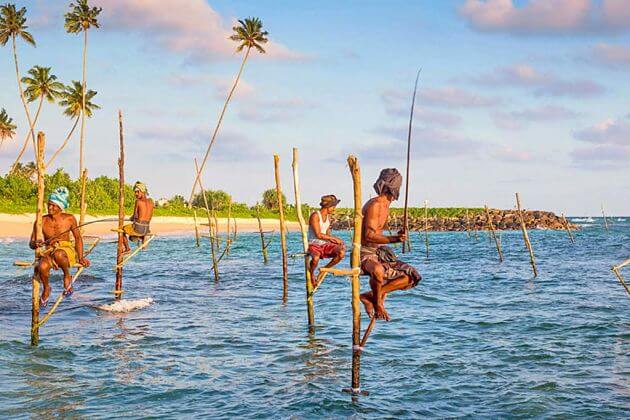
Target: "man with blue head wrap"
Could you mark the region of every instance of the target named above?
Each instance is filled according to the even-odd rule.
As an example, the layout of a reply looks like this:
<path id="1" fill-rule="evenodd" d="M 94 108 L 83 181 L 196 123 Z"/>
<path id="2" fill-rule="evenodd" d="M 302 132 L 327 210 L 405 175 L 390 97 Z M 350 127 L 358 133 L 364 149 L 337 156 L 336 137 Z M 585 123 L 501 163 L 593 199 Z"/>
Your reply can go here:
<path id="1" fill-rule="evenodd" d="M 40 306 L 46 306 L 51 290 L 49 283 L 50 269 L 62 269 L 64 276 L 64 293 L 67 297 L 73 293 L 71 282 L 70 268 L 79 265 L 86 267 L 90 265 L 89 260 L 84 257 L 82 236 L 74 215 L 63 212 L 69 207 L 69 190 L 65 187 L 58 187 L 48 197 L 47 207 L 48 213 L 42 219 L 43 239 L 37 237 L 36 223 L 34 227 L 30 242 L 31 249 L 46 248 L 38 253 L 38 260 L 35 266 L 35 273 L 43 284 L 43 291 L 40 300 Z M 72 232 L 75 242 L 71 243 L 70 232 Z"/>

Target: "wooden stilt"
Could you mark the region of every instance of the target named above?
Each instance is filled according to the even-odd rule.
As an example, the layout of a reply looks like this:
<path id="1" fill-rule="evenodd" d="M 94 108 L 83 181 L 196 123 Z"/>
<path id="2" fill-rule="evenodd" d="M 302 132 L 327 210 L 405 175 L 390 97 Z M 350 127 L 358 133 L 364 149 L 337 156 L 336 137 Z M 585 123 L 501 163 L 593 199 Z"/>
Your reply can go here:
<path id="1" fill-rule="evenodd" d="M 210 209 L 208 205 L 208 201 L 202 183 L 198 165 L 196 158 L 194 159 L 196 174 L 198 178 L 198 182 L 203 199 L 204 204 L 208 221 L 208 228 L 210 237 L 211 249 L 212 265 L 214 273 L 215 282 L 219 282 L 219 275 L 217 258 L 216 257 L 215 240 L 212 239 L 213 235 L 212 223 L 213 223 Z M 215 235 L 219 233 L 216 231 Z"/>
<path id="2" fill-rule="evenodd" d="M 466 209 L 465 212 L 466 223 L 466 227 L 467 237 L 469 238 L 471 237 L 470 228 L 470 222 L 468 209 Z"/>
<path id="3" fill-rule="evenodd" d="M 268 256 L 267 251 L 268 243 L 265 242 L 264 234 L 262 226 L 262 224 L 260 216 L 260 208 L 258 203 L 257 202 L 256 209 L 256 215 L 258 223 L 261 242 L 261 250 L 263 257 L 263 261 L 266 265 L 268 262 Z"/>
<path id="4" fill-rule="evenodd" d="M 115 268 L 117 272 L 118 270 L 123 268 L 124 265 L 128 262 L 136 255 L 148 246 L 151 241 L 155 238 L 155 235 L 151 235 L 139 246 L 130 254 L 120 262 L 117 262 L 117 265 L 113 268 Z"/>
<path id="5" fill-rule="evenodd" d="M 564 227 L 567 232 L 569 238 L 571 242 L 571 243 L 575 243 L 574 238 L 571 231 L 569 224 L 564 214 L 562 213 L 561 217 L 563 222 Z"/>
<path id="6" fill-rule="evenodd" d="M 122 266 L 124 247 L 124 237 L 123 230 L 125 214 L 124 207 L 124 188 L 125 184 L 124 167 L 124 137 L 122 113 L 119 109 L 118 115 L 119 123 L 119 158 L 118 160 L 119 176 L 118 224 L 117 258 L 116 259 L 117 265 L 116 269 L 115 290 L 115 299 L 119 300 L 122 296 L 123 267 Z"/>
<path id="7" fill-rule="evenodd" d="M 620 271 L 620 269 L 627 265 L 630 265 L 630 259 L 627 259 L 627 260 L 616 266 L 611 267 L 613 272 L 614 272 L 620 283 L 624 288 L 629 295 L 630 295 L 630 289 L 624 280 L 624 279 Z"/>
<path id="8" fill-rule="evenodd" d="M 491 235 L 495 242 L 499 258 L 499 262 L 502 263 L 504 259 L 502 253 L 501 244 L 497 237 L 492 219 L 487 204 L 483 207 L 485 208 L 485 212 L 487 219 L 487 224 L 489 229 L 491 233 Z"/>
<path id="9" fill-rule="evenodd" d="M 44 209 L 44 201 L 45 187 L 44 183 L 45 169 L 45 133 L 39 132 L 37 136 L 36 165 L 37 163 L 37 204 L 35 228 L 36 233 L 35 236 L 36 241 L 44 239 L 42 228 L 42 224 Z M 40 289 L 40 279 L 36 266 L 32 281 L 32 298 L 31 341 L 31 346 L 37 346 L 39 341 Z M 40 251 L 38 247 L 35 251 L 35 260 L 37 261 Z"/>
<path id="10" fill-rule="evenodd" d="M 532 266 L 534 277 L 537 277 L 538 273 L 533 250 L 528 234 L 521 207 L 520 198 L 518 193 L 516 193 L 516 197 L 517 207 L 519 217 L 522 231 L 524 240 L 529 253 L 531 266 Z"/>
<path id="11" fill-rule="evenodd" d="M 371 332 L 374 327 L 376 321 L 376 317 L 374 315 L 370 320 L 370 321 L 361 341 L 360 346 L 363 349 L 365 346 Z"/>
<path id="12" fill-rule="evenodd" d="M 200 239 L 198 227 L 197 216 L 197 211 L 195 207 L 193 210 L 194 223 L 195 229 L 195 235 L 196 247 L 200 247 Z"/>
<path id="13" fill-rule="evenodd" d="M 282 256 L 283 284 L 283 295 L 282 300 L 286 303 L 288 296 L 288 266 L 286 242 L 286 230 L 284 216 L 284 204 L 282 198 L 282 193 L 279 168 L 279 157 L 276 153 L 274 156 L 274 165 L 275 173 L 276 191 L 279 211 L 280 225 L 280 233 Z"/>
<path id="14" fill-rule="evenodd" d="M 604 224 L 605 229 L 608 234 L 609 232 L 609 226 L 606 215 L 604 209 L 604 207 L 603 202 L 601 206 L 602 212 L 602 213 Z"/>
<path id="15" fill-rule="evenodd" d="M 425 238 L 426 258 L 429 259 L 429 246 L 428 225 L 428 200 L 425 200 L 424 205 L 424 212 Z"/>
<path id="16" fill-rule="evenodd" d="M 310 270 L 310 257 L 308 253 L 308 249 L 307 226 L 302 211 L 302 205 L 300 196 L 299 183 L 298 160 L 298 149 L 293 147 L 293 160 L 292 164 L 294 185 L 295 205 L 297 216 L 301 231 L 304 254 L 305 284 L 306 295 L 307 317 L 309 327 L 313 327 L 315 323 L 314 316 L 313 287 Z"/>
<path id="17" fill-rule="evenodd" d="M 232 242 L 231 237 L 231 213 L 232 203 L 231 198 L 229 199 L 228 208 L 227 222 L 226 229 L 226 254 L 228 255 L 230 254 L 231 242 Z"/>

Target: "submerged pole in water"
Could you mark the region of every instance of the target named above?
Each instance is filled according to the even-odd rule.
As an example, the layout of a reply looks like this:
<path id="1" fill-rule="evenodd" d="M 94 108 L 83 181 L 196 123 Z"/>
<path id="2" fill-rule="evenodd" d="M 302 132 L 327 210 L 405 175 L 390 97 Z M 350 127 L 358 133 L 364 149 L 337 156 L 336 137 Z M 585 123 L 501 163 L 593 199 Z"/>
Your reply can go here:
<path id="1" fill-rule="evenodd" d="M 227 226 L 226 227 L 226 254 L 229 255 L 230 253 L 231 241 L 231 213 L 232 203 L 231 196 L 228 203 L 228 205 Z"/>
<path id="2" fill-rule="evenodd" d="M 424 200 L 424 214 L 425 238 L 426 258 L 429 259 L 429 246 L 428 225 L 428 200 Z"/>
<path id="3" fill-rule="evenodd" d="M 563 212 L 561 215 L 561 216 L 565 230 L 567 231 L 571 243 L 575 243 L 574 238 L 571 231 L 569 224 Z"/>
<path id="4" fill-rule="evenodd" d="M 280 232 L 282 256 L 283 284 L 283 295 L 282 299 L 283 303 L 286 303 L 288 295 L 288 263 L 287 258 L 286 233 L 284 215 L 284 204 L 282 198 L 282 193 L 279 168 L 279 156 L 274 153 L 274 164 L 276 188 L 277 199 L 279 211 L 280 225 Z"/>
<path id="5" fill-rule="evenodd" d="M 533 250 L 528 234 L 521 207 L 520 198 L 518 193 L 516 193 L 516 197 L 517 207 L 519 217 L 522 231 L 524 240 L 529 253 L 530 259 L 530 263 L 533 269 L 534 277 L 537 277 L 538 273 Z"/>
<path id="6" fill-rule="evenodd" d="M 293 147 L 293 160 L 292 164 L 294 185 L 295 205 L 296 211 L 301 233 L 304 254 L 305 281 L 306 300 L 308 324 L 311 328 L 315 325 L 314 314 L 313 291 L 313 286 L 309 267 L 310 263 L 310 257 L 308 253 L 308 249 L 307 226 L 302 211 L 302 205 L 300 196 L 299 185 L 298 158 L 298 149 Z"/>
<path id="7" fill-rule="evenodd" d="M 603 202 L 601 206 L 602 212 L 602 213 L 604 224 L 605 229 L 608 234 L 609 232 L 609 227 L 606 215 L 604 209 L 604 207 Z"/>
<path id="8" fill-rule="evenodd" d="M 195 229 L 195 235 L 196 247 L 200 247 L 200 240 L 198 226 L 197 217 L 197 213 L 196 208 L 193 208 L 194 225 Z"/>
<path id="9" fill-rule="evenodd" d="M 217 262 L 215 246 L 215 240 L 213 236 L 212 219 L 210 209 L 208 205 L 207 197 L 204 189 L 202 183 L 198 165 L 196 158 L 194 159 L 196 174 L 198 177 L 198 182 L 203 199 L 204 204 L 206 211 L 208 223 L 209 237 L 211 248 L 212 265 L 214 273 L 215 282 L 219 282 L 218 262 Z M 218 230 L 214 232 L 214 236 L 218 235 Z"/>
<path id="10" fill-rule="evenodd" d="M 125 214 L 124 207 L 124 188 L 125 184 L 124 167 L 124 137 L 122 113 L 120 109 L 118 113 L 119 127 L 119 150 L 118 167 L 119 171 L 118 206 L 118 230 L 116 268 L 115 287 L 114 293 L 115 295 L 115 299 L 120 299 L 122 294 L 123 268 L 121 264 L 123 260 L 124 244 L 124 235 L 123 230 Z"/>
<path id="11" fill-rule="evenodd" d="M 44 209 L 44 201 L 45 187 L 44 183 L 45 169 L 44 150 L 45 152 L 45 134 L 42 132 L 38 132 L 37 141 L 36 159 L 37 167 L 37 204 L 35 228 L 35 241 L 44 240 L 42 224 Z M 39 275 L 36 270 L 32 278 L 32 293 L 31 346 L 37 346 L 39 341 L 40 289 L 40 282 Z M 37 263 L 39 255 L 39 248 L 35 248 L 35 264 Z"/>
<path id="12" fill-rule="evenodd" d="M 492 219 L 487 205 L 484 206 L 486 216 L 487 218 L 487 224 L 491 233 L 491 235 L 495 242 L 498 253 L 499 258 L 499 262 L 502 263 L 504 259 L 503 258 L 502 250 L 501 248 L 501 244 L 496 235 Z"/>
<path id="13" fill-rule="evenodd" d="M 471 237 L 470 228 L 470 221 L 468 209 L 466 208 L 465 210 L 466 226 L 467 237 L 469 238 Z"/>
<path id="14" fill-rule="evenodd" d="M 266 265 L 268 263 L 268 259 L 267 248 L 269 244 L 268 242 L 265 242 L 264 233 L 260 216 L 260 207 L 258 203 L 256 205 L 256 216 L 258 223 L 259 231 L 261 242 L 261 251 L 263 256 L 263 260 Z"/>

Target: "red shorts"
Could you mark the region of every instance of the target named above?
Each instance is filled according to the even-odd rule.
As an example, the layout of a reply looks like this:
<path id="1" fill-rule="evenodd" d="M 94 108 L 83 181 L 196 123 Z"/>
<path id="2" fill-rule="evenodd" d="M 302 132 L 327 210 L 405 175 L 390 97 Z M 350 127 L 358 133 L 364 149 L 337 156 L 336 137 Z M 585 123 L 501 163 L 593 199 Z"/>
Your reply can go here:
<path id="1" fill-rule="evenodd" d="M 312 257 L 317 256 L 324 259 L 332 258 L 336 256 L 345 249 L 345 245 L 340 245 L 330 242 L 320 245 L 310 244 L 308 248 L 308 252 Z"/>

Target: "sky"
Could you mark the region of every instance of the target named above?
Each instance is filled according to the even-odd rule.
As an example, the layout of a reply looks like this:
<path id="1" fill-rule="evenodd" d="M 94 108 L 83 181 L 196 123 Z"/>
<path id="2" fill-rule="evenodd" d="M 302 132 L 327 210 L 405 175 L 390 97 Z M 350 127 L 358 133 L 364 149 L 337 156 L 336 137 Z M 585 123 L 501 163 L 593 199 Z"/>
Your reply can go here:
<path id="1" fill-rule="evenodd" d="M 98 92 L 94 100 L 101 107 L 88 122 L 86 132 L 86 163 L 90 176 L 117 176 L 118 136 L 117 111 L 123 111 L 126 148 L 126 180 L 144 180 L 154 198 L 189 195 L 194 177 L 193 158 L 202 158 L 242 58 L 228 37 L 237 19 L 259 16 L 270 36 L 266 54 L 253 53 L 224 119 L 203 178 L 204 188 L 227 190 L 237 202 L 256 203 L 264 190 L 274 186 L 273 153 L 280 155 L 282 187 L 290 202 L 294 201 L 291 167 L 292 147 L 299 148 L 302 200 L 316 206 L 321 195 L 335 193 L 346 207 L 352 207 L 352 184 L 345 158 L 352 153 L 360 159 L 365 199 L 373 193 L 371 186 L 382 168 L 396 167 L 404 174 L 409 111 L 416 72 L 422 67 L 413 124 L 410 178 L 410 206 L 455 206 L 513 208 L 517 191 L 525 208 L 549 210 L 570 215 L 600 215 L 602 203 L 609 215 L 630 215 L 630 14 L 627 0 L 519 0 L 321 1 L 90 0 L 90 4 L 101 6 L 100 28 L 89 31 L 87 86 Z M 49 66 L 63 83 L 81 79 L 82 36 L 64 32 L 62 15 L 68 10 L 69 0 L 31 0 L 14 2 L 27 8 L 27 25 L 37 41 L 37 48 L 18 42 L 18 55 L 22 74 L 34 65 Z M 0 148 L 0 172 L 6 172 L 29 129 L 18 94 L 12 53 L 9 44 L 0 50 L 0 104 L 18 124 L 17 135 Z M 46 132 L 49 149 L 61 143 L 72 125 L 57 104 L 45 104 L 36 129 Z M 50 172 L 60 166 L 77 176 L 79 139 L 76 135 Z"/>

